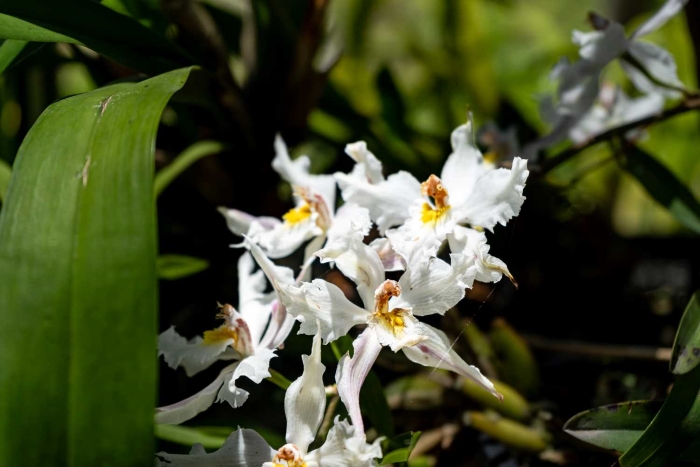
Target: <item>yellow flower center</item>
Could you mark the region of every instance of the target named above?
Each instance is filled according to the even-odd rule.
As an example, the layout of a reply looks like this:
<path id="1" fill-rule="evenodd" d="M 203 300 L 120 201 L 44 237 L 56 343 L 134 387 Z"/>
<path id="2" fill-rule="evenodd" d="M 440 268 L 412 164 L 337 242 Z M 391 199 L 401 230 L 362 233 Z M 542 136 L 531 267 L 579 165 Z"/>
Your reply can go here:
<path id="1" fill-rule="evenodd" d="M 449 210 L 450 206 L 448 202 L 448 192 L 438 177 L 432 174 L 426 181 L 421 184 L 421 194 L 430 197 L 434 200 L 435 208 L 428 203 L 424 203 L 422 209 L 421 218 L 422 222 L 426 224 L 436 222 L 443 214 Z"/>
<path id="2" fill-rule="evenodd" d="M 450 209 L 450 206 L 448 205 L 441 208 L 437 209 L 432 208 L 428 203 L 424 203 L 422 207 L 421 217 L 421 221 L 426 224 L 434 223 Z"/>
<path id="3" fill-rule="evenodd" d="M 397 282 L 392 280 L 387 280 L 375 291 L 375 307 L 374 316 L 395 334 L 402 332 L 404 328 L 405 324 L 403 317 L 405 312 L 402 308 L 389 309 L 388 303 L 390 298 L 401 294 L 401 289 Z"/>
<path id="4" fill-rule="evenodd" d="M 273 459 L 273 467 L 306 467 L 306 464 L 303 459 L 298 447 L 292 444 L 286 444 L 280 448 Z M 279 463 L 283 461 L 287 464 Z"/>
<path id="5" fill-rule="evenodd" d="M 295 224 L 305 220 L 309 218 L 312 214 L 311 207 L 306 203 L 301 206 L 296 208 L 291 209 L 286 213 L 282 216 L 284 221 L 290 224 Z"/>
<path id="6" fill-rule="evenodd" d="M 234 346 L 238 339 L 238 334 L 237 330 L 231 328 L 226 325 L 223 325 L 218 328 L 210 331 L 205 331 L 203 336 L 204 344 L 216 344 L 222 341 L 230 339 L 234 339 Z"/>

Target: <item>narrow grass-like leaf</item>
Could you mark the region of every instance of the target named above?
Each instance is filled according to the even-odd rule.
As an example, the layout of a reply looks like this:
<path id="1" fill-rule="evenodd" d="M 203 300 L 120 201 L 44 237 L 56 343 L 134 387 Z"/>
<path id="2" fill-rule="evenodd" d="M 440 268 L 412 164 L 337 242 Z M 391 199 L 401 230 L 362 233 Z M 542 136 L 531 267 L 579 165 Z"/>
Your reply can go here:
<path id="1" fill-rule="evenodd" d="M 4 72 L 5 70 L 23 50 L 27 43 L 27 41 L 17 40 L 5 40 L 0 47 L 0 73 Z"/>
<path id="2" fill-rule="evenodd" d="M 187 446 L 191 446 L 197 443 L 202 444 L 204 448 L 211 449 L 218 449 L 223 445 L 228 435 L 220 435 L 208 433 L 201 427 L 190 427 L 178 425 L 155 425 L 156 435 L 159 439 Z M 229 434 L 236 429 L 231 427 L 228 431 Z"/>
<path id="3" fill-rule="evenodd" d="M 51 42 L 56 41 L 80 43 L 125 65 L 147 73 L 158 73 L 193 64 L 193 59 L 172 42 L 129 17 L 118 13 L 97 2 L 89 0 L 53 0 L 49 2 L 41 0 L 26 0 L 20 1 L 0 0 L 0 11 L 3 15 L 0 22 L 0 38 Z"/>
<path id="4" fill-rule="evenodd" d="M 581 440 L 602 448 L 622 452 L 626 451 L 635 443 L 655 417 L 663 402 L 659 401 L 631 401 L 599 407 L 582 412 L 569 419 L 563 427 L 565 432 Z"/>
<path id="5" fill-rule="evenodd" d="M 692 296 L 687 306 L 681 319 L 674 343 L 672 356 L 670 364 L 671 372 L 675 374 L 683 374 L 689 372 L 700 363 L 700 291 L 696 291 Z"/>
<path id="6" fill-rule="evenodd" d="M 11 167 L 5 161 L 0 159 L 0 202 L 4 202 L 6 192 L 8 188 L 12 172 Z"/>
<path id="7" fill-rule="evenodd" d="M 179 175 L 198 160 L 206 156 L 221 152 L 223 148 L 223 144 L 215 141 L 201 141 L 191 145 L 181 153 L 167 166 L 162 169 L 156 174 L 154 187 L 156 197 Z"/>
<path id="8" fill-rule="evenodd" d="M 384 457 L 379 461 L 379 465 L 383 465 L 402 462 L 406 462 L 408 460 L 420 437 L 423 432 L 418 431 L 416 432 L 410 432 L 401 434 L 385 442 L 383 447 Z"/>
<path id="9" fill-rule="evenodd" d="M 677 220 L 689 229 L 696 233 L 700 233 L 700 204 L 693 194 L 670 170 L 651 155 L 635 146 L 629 146 L 626 151 L 627 159 L 626 168 L 642 185 L 655 200 L 665 207 L 675 216 Z"/>
<path id="10" fill-rule="evenodd" d="M 168 254 L 157 257 L 157 271 L 159 279 L 174 280 L 186 277 L 202 271 L 208 268 L 209 264 L 206 260 L 185 255 Z"/>
<path id="11" fill-rule="evenodd" d="M 56 102 L 46 109 L 26 136 L 14 163 L 12 181 L 0 217 L 0 428 L 0 465 L 85 466 L 153 466 L 153 414 L 156 388 L 156 365 L 157 301 L 155 204 L 153 196 L 154 141 L 161 113 L 171 95 L 184 84 L 190 69 L 181 69 L 138 83 L 118 84 Z"/>

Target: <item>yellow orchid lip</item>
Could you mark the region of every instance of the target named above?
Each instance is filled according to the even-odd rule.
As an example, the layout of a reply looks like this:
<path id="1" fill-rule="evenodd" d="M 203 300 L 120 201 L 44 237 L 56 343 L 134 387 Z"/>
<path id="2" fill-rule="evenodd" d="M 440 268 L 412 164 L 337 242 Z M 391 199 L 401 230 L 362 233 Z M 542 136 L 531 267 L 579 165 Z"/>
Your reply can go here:
<path id="1" fill-rule="evenodd" d="M 405 324 L 403 317 L 404 310 L 399 308 L 389 310 L 388 302 L 391 297 L 399 296 L 401 292 L 401 288 L 397 282 L 392 280 L 387 280 L 375 291 L 375 309 L 373 316 L 383 323 L 386 326 L 390 328 L 395 335 L 403 331 Z"/>
<path id="2" fill-rule="evenodd" d="M 235 310 L 232 305 L 229 304 L 219 305 L 220 312 L 216 316 L 216 318 L 223 319 L 226 323 L 213 330 L 205 331 L 203 335 L 203 343 L 209 345 L 216 344 L 229 339 L 234 339 L 234 348 L 238 340 L 238 329 L 233 322 Z"/>
<path id="3" fill-rule="evenodd" d="M 306 203 L 298 207 L 290 209 L 289 211 L 282 216 L 283 220 L 289 224 L 296 224 L 303 221 L 307 219 L 312 215 L 312 211 L 310 206 Z"/>
<path id="4" fill-rule="evenodd" d="M 427 203 L 423 203 L 421 214 L 421 221 L 426 224 L 435 222 L 449 210 L 450 206 L 448 200 L 449 195 L 440 178 L 433 174 L 428 178 L 425 182 L 421 183 L 421 194 L 432 198 L 436 206 L 434 207 Z"/>

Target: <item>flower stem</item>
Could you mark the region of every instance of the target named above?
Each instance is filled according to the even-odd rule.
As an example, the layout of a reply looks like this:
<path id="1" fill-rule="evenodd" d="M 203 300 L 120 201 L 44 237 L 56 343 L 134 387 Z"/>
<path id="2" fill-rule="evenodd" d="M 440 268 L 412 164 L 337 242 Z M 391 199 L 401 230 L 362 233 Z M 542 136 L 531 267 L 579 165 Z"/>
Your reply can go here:
<path id="1" fill-rule="evenodd" d="M 291 385 L 291 381 L 284 376 L 280 373 L 273 369 L 269 369 L 271 376 L 266 379 L 281 388 L 285 390 Z"/>

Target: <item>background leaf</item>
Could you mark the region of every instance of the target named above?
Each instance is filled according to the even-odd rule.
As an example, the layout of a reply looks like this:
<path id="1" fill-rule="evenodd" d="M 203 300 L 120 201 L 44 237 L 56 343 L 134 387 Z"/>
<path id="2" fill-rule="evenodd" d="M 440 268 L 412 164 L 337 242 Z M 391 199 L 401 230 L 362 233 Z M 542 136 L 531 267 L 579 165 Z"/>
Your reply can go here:
<path id="1" fill-rule="evenodd" d="M 4 161 L 0 158 L 0 202 L 4 202 L 6 192 L 9 185 L 10 180 L 12 172 L 11 167 Z"/>
<path id="2" fill-rule="evenodd" d="M 14 60 L 22 51 L 27 43 L 27 41 L 15 40 L 5 40 L 0 47 L 0 73 L 2 73 Z"/>
<path id="3" fill-rule="evenodd" d="M 684 374 L 690 371 L 700 363 L 700 291 L 696 291 L 692 296 L 685 310 L 680 322 L 673 348 L 673 352 L 670 365 L 672 373 L 677 374 Z"/>
<path id="4" fill-rule="evenodd" d="M 218 153 L 223 150 L 223 145 L 215 141 L 200 141 L 192 145 L 186 149 L 180 154 L 168 165 L 162 169 L 156 174 L 154 187 L 156 197 L 179 175 L 198 160 L 206 156 Z"/>
<path id="5" fill-rule="evenodd" d="M 627 159 L 626 168 L 644 187 L 655 200 L 665 207 L 685 226 L 696 233 L 700 233 L 700 204 L 689 189 L 667 168 L 655 158 L 646 152 L 635 146 L 629 146 L 626 151 Z"/>
<path id="6" fill-rule="evenodd" d="M 159 279 L 174 280 L 186 277 L 198 273 L 208 268 L 209 264 L 206 260 L 185 255 L 169 254 L 165 255 L 160 255 L 157 259 L 157 271 Z"/>
<path id="7" fill-rule="evenodd" d="M 184 84 L 190 69 L 182 69 L 136 84 L 118 84 L 56 102 L 44 112 L 25 138 L 13 167 L 13 180 L 0 216 L 0 378 L 0 465 L 62 465 L 153 466 L 153 413 L 156 385 L 156 321 L 157 305 L 155 205 L 153 197 L 154 140 L 162 111 L 170 96 Z"/>
<path id="8" fill-rule="evenodd" d="M 39 0 L 27 0 L 20 2 L 0 2 L 0 13 L 9 16 L 1 18 L 0 29 L 3 38 L 39 41 L 59 41 L 80 43 L 116 61 L 140 71 L 154 74 L 193 64 L 194 60 L 172 42 L 147 28 L 135 20 L 112 10 L 96 2 L 88 0 L 57 0 L 50 2 L 43 2 Z M 46 30 L 59 34 L 64 39 L 57 39 L 56 35 L 46 34 Z M 27 22 L 40 28 L 27 28 Z M 23 21 L 18 23 L 16 19 Z"/>
<path id="9" fill-rule="evenodd" d="M 422 432 L 418 431 L 416 432 L 410 432 L 401 434 L 385 442 L 382 450 L 385 454 L 379 463 L 381 465 L 402 462 L 406 462 L 410 456 L 420 437 Z"/>

